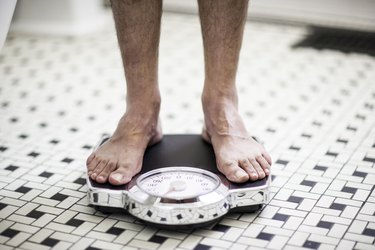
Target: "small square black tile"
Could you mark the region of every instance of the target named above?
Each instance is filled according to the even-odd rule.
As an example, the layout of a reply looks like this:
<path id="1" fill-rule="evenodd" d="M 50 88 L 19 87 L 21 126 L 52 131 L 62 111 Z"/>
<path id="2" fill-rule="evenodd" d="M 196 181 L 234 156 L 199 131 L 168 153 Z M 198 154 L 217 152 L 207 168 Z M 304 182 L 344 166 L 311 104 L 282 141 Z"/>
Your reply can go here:
<path id="1" fill-rule="evenodd" d="M 40 174 L 38 175 L 41 177 L 49 178 L 50 177 L 54 174 L 46 171 L 45 171 Z"/>
<path id="2" fill-rule="evenodd" d="M 53 139 L 48 142 L 51 144 L 57 144 L 61 141 L 54 139 Z"/>
<path id="3" fill-rule="evenodd" d="M 301 182 L 301 185 L 313 187 L 316 185 L 316 182 L 312 181 L 304 180 Z"/>
<path id="4" fill-rule="evenodd" d="M 269 241 L 275 236 L 272 234 L 262 232 L 255 238 Z"/>
<path id="5" fill-rule="evenodd" d="M 8 206 L 8 205 L 0 202 L 0 210 L 1 210 Z"/>
<path id="6" fill-rule="evenodd" d="M 320 221 L 317 225 L 317 227 L 323 228 L 330 229 L 333 227 L 334 223 L 329 222 L 325 221 Z"/>
<path id="7" fill-rule="evenodd" d="M 5 230 L 1 233 L 0 234 L 1 235 L 11 238 L 12 238 L 18 234 L 19 232 L 19 231 L 8 228 L 8 229 Z"/>
<path id="8" fill-rule="evenodd" d="M 355 188 L 344 186 L 341 191 L 343 192 L 355 194 L 357 190 L 356 188 Z"/>
<path id="9" fill-rule="evenodd" d="M 207 245 L 199 244 L 195 246 L 194 249 L 195 250 L 209 250 L 211 247 Z"/>
<path id="10" fill-rule="evenodd" d="M 230 228 L 229 226 L 224 225 L 220 224 L 216 224 L 212 229 L 212 230 L 217 231 L 224 232 L 224 233 L 228 231 Z"/>
<path id="11" fill-rule="evenodd" d="M 320 243 L 312 241 L 307 240 L 303 245 L 303 247 L 313 249 L 318 249 L 320 245 Z"/>
<path id="12" fill-rule="evenodd" d="M 69 163 L 68 164 L 72 162 L 74 159 L 66 157 L 67 158 L 65 158 L 62 160 L 61 161 L 65 163 Z"/>
<path id="13" fill-rule="evenodd" d="M 337 203 L 332 203 L 330 207 L 328 208 L 332 209 L 339 210 L 343 211 L 346 207 L 346 205 Z"/>
<path id="14" fill-rule="evenodd" d="M 15 190 L 17 192 L 24 193 L 24 194 L 30 191 L 32 189 L 24 186 L 22 186 L 18 188 Z"/>
<path id="15" fill-rule="evenodd" d="M 34 152 L 30 152 L 28 155 L 28 156 L 36 158 L 37 157 L 41 154 L 36 152 L 32 151 Z"/>
<path id="16" fill-rule="evenodd" d="M 367 174 L 368 173 L 357 171 L 355 171 L 355 173 L 354 171 L 352 175 L 354 176 L 366 178 Z"/>
<path id="17" fill-rule="evenodd" d="M 125 231 L 126 230 L 121 228 L 115 227 L 111 227 L 108 231 L 107 229 L 107 233 L 113 234 L 115 235 L 119 235 Z"/>
<path id="18" fill-rule="evenodd" d="M 14 165 L 10 165 L 6 167 L 5 170 L 12 171 L 14 171 L 18 169 L 19 167 Z"/>
<path id="19" fill-rule="evenodd" d="M 51 197 L 51 199 L 58 200 L 58 201 L 62 201 L 66 199 L 67 198 L 69 197 L 67 195 L 59 194 L 61 193 L 57 193 Z"/>
<path id="20" fill-rule="evenodd" d="M 286 165 L 290 162 L 289 161 L 278 159 L 275 163 L 277 164 Z"/>
<path id="21" fill-rule="evenodd" d="M 43 245 L 45 245 L 51 247 L 55 246 L 55 245 L 60 241 L 55 239 L 49 238 L 47 238 L 40 243 Z"/>
<path id="22" fill-rule="evenodd" d="M 45 214 L 45 213 L 38 211 L 34 209 L 25 216 L 33 218 L 38 219 Z"/>
<path id="23" fill-rule="evenodd" d="M 365 228 L 362 234 L 365 235 L 373 237 L 375 237 L 375 229 L 366 228 L 366 230 Z"/>
<path id="24" fill-rule="evenodd" d="M 275 220 L 283 221 L 285 222 L 290 216 L 288 215 L 277 213 L 271 218 Z"/>
<path id="25" fill-rule="evenodd" d="M 83 225 L 84 221 L 77 219 L 72 218 L 71 220 L 70 218 L 70 220 L 66 222 L 66 225 L 74 226 L 75 227 L 79 227 L 82 223 Z"/>
<path id="26" fill-rule="evenodd" d="M 313 168 L 316 170 L 325 171 L 329 168 L 328 167 L 317 165 Z"/>
<path id="27" fill-rule="evenodd" d="M 364 161 L 370 162 L 371 163 L 375 163 L 375 158 L 368 157 L 364 157 L 363 160 Z"/>
<path id="28" fill-rule="evenodd" d="M 148 240 L 151 242 L 152 242 L 156 243 L 161 244 L 165 242 L 167 238 L 165 237 L 160 236 L 156 235 L 154 235 Z"/>
<path id="29" fill-rule="evenodd" d="M 287 201 L 295 203 L 300 203 L 305 199 L 300 197 L 294 196 L 290 196 Z"/>
<path id="30" fill-rule="evenodd" d="M 74 181 L 74 183 L 82 185 L 86 184 L 86 179 L 81 177 L 77 179 Z"/>

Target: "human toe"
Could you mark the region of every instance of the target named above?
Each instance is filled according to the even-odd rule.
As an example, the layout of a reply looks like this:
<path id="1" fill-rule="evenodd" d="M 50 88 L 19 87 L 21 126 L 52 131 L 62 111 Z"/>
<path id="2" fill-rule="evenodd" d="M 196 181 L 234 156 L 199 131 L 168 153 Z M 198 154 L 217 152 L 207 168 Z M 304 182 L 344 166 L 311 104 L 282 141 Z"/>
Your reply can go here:
<path id="1" fill-rule="evenodd" d="M 241 168 L 245 170 L 248 175 L 250 180 L 253 181 L 257 180 L 259 176 L 258 177 L 258 173 L 254 167 L 249 160 L 250 159 L 244 159 L 239 161 Z"/>
<path id="2" fill-rule="evenodd" d="M 96 181 L 99 183 L 103 183 L 107 182 L 108 179 L 110 174 L 116 169 L 116 162 L 112 161 L 109 161 L 105 167 L 96 178 Z"/>
<path id="3" fill-rule="evenodd" d="M 127 183 L 131 180 L 132 176 L 129 172 L 127 168 L 123 167 L 119 167 L 118 169 L 110 174 L 108 179 L 110 184 L 117 185 L 122 185 Z"/>

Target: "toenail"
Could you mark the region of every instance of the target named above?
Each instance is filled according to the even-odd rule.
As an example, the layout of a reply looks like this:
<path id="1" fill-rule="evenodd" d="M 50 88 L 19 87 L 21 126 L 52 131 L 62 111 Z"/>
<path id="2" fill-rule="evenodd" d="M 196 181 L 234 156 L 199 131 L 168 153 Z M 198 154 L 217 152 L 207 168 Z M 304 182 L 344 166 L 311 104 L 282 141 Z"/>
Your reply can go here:
<path id="1" fill-rule="evenodd" d="M 268 174 L 269 174 L 269 170 L 267 169 L 265 169 L 265 173 Z"/>
<path id="2" fill-rule="evenodd" d="M 102 176 L 98 176 L 97 180 L 100 181 L 104 181 L 104 177 Z"/>
<path id="3" fill-rule="evenodd" d="M 118 174 L 114 174 L 113 173 L 112 178 L 119 182 L 121 182 L 122 178 L 122 175 L 117 173 Z"/>
<path id="4" fill-rule="evenodd" d="M 92 172 L 93 171 L 89 171 L 88 174 L 89 175 L 91 176 Z"/>
<path id="5" fill-rule="evenodd" d="M 239 170 L 237 172 L 236 170 L 235 176 L 238 178 L 242 178 L 247 175 L 245 174 L 247 173 L 242 172 L 244 171 Z"/>
<path id="6" fill-rule="evenodd" d="M 96 178 L 97 174 L 96 173 L 92 173 L 91 176 L 91 178 L 94 178 L 92 179 Z"/>

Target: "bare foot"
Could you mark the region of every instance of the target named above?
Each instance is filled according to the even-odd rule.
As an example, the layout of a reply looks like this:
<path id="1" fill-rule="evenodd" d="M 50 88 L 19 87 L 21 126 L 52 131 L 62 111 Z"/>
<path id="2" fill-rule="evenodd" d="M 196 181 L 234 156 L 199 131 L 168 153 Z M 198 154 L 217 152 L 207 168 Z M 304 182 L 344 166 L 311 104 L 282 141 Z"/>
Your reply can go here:
<path id="1" fill-rule="evenodd" d="M 117 128 L 111 138 L 107 141 L 88 157 L 87 162 L 87 168 L 89 177 L 99 183 L 103 183 L 108 182 L 114 185 L 120 185 L 128 183 L 134 175 L 136 175 L 141 169 L 143 160 L 143 156 L 147 146 L 157 143 L 162 139 L 162 133 L 160 124 L 158 120 L 158 110 L 154 112 L 150 110 L 143 112 L 136 110 L 127 111 L 119 122 Z"/>
<path id="2" fill-rule="evenodd" d="M 271 158 L 262 145 L 257 142 L 249 135 L 241 118 L 238 112 L 236 102 L 228 100 L 218 100 L 217 98 L 213 101 L 207 100 L 202 102 L 205 115 L 205 126 L 202 135 L 203 139 L 212 144 L 215 152 L 218 170 L 226 176 L 231 181 L 241 183 L 249 180 L 253 181 L 261 179 L 270 174 Z"/>

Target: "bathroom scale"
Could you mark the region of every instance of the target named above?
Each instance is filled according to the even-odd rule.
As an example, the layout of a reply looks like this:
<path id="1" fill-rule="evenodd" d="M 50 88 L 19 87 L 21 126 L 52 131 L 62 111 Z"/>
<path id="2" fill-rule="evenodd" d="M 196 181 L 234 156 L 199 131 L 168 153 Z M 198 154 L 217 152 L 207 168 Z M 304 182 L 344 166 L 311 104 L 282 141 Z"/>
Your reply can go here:
<path id="1" fill-rule="evenodd" d="M 254 182 L 250 181 L 241 184 L 231 182 L 217 170 L 215 157 L 212 145 L 204 141 L 200 135 L 190 134 L 180 134 L 176 135 L 164 135 L 162 141 L 150 147 L 145 151 L 142 170 L 138 175 L 134 176 L 128 184 L 117 186 L 108 183 L 100 184 L 87 177 L 88 193 L 89 202 L 102 212 L 126 212 L 147 223 L 159 226 L 200 226 L 212 223 L 229 212 L 253 212 L 259 210 L 269 199 L 270 176 Z M 110 138 L 108 136 L 102 138 L 94 150 Z"/>

